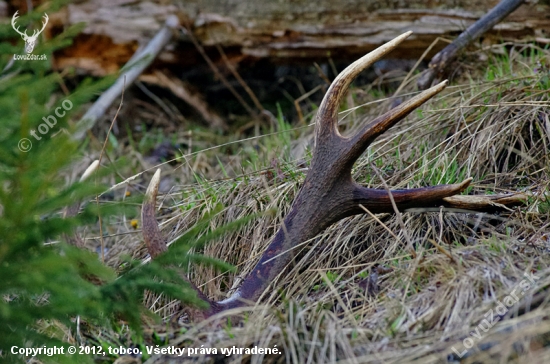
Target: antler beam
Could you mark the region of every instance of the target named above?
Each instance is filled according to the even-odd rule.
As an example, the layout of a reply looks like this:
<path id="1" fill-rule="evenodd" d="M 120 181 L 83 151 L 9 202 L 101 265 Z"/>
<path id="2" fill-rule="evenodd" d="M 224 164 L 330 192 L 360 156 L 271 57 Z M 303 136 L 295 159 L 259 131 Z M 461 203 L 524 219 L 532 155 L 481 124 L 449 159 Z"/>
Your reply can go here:
<path id="1" fill-rule="evenodd" d="M 339 133 L 337 115 L 339 104 L 350 84 L 359 73 L 380 58 L 398 46 L 412 32 L 407 32 L 366 55 L 349 66 L 334 80 L 321 104 L 316 117 L 315 149 L 310 167 L 303 185 L 281 227 L 253 270 L 245 279 L 240 288 L 228 299 L 219 302 L 207 301 L 210 305 L 204 316 L 208 316 L 224 310 L 241 306 L 258 301 L 265 290 L 293 259 L 292 248 L 305 241 L 314 237 L 328 227 L 343 218 L 354 215 L 364 213 L 363 206 L 373 213 L 393 213 L 394 211 L 388 191 L 366 188 L 355 183 L 352 178 L 351 171 L 355 162 L 375 138 L 390 128 L 414 110 L 445 88 L 447 81 L 443 82 L 421 93 L 372 121 L 353 136 L 344 137 Z M 461 183 L 424 188 L 390 191 L 398 210 L 405 210 L 411 208 L 430 208 L 453 205 L 444 199 L 458 194 L 467 188 L 473 179 L 469 178 Z M 157 171 L 147 192 L 142 212 L 144 240 L 152 257 L 165 251 L 166 244 L 158 228 L 154 215 L 156 192 L 159 176 Z M 203 294 L 199 292 L 199 296 L 205 298 Z"/>

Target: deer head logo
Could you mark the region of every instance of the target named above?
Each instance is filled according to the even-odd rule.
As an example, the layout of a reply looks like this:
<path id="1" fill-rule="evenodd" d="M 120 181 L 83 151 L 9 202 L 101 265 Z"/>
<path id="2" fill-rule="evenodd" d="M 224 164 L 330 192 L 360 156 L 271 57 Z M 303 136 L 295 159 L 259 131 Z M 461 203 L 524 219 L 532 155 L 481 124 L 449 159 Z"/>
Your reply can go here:
<path id="1" fill-rule="evenodd" d="M 18 17 L 18 11 L 16 11 L 12 18 L 11 24 L 15 31 L 20 34 L 25 42 L 25 49 L 26 53 L 31 53 L 33 50 L 37 40 L 38 36 L 45 28 L 47 24 L 49 19 L 47 14 L 44 14 L 45 21 L 40 31 L 34 30 L 32 36 L 28 36 L 26 32 L 19 31 L 19 27 L 16 27 L 16 20 Z"/>

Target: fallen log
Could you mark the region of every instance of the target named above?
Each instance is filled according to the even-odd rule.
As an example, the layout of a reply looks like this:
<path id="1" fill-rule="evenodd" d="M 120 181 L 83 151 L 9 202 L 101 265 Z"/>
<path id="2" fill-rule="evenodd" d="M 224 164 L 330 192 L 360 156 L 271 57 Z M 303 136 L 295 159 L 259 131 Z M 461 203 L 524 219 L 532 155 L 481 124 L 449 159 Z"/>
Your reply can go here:
<path id="1" fill-rule="evenodd" d="M 216 61 L 223 65 L 223 59 L 215 47 L 222 46 L 231 61 L 237 63 L 247 60 L 267 58 L 271 60 L 288 63 L 301 59 L 354 58 L 367 52 L 407 30 L 411 30 L 415 33 L 391 57 L 417 58 L 439 37 L 451 41 L 496 5 L 498 0 L 479 2 L 464 0 L 458 1 L 426 2 L 419 0 L 403 2 L 364 0 L 295 0 L 291 2 L 259 2 L 248 0 L 228 0 L 221 3 L 215 0 L 189 0 L 175 5 L 170 2 L 163 2 L 90 0 L 71 4 L 57 17 L 65 26 L 84 21 L 88 25 L 71 46 L 56 55 L 56 65 L 61 68 L 75 66 L 83 72 L 98 75 L 112 73 L 128 61 L 138 46 L 148 41 L 169 15 L 176 14 L 182 24 L 188 24 L 194 36 Z M 485 39 L 544 40 L 549 38 L 550 20 L 550 4 L 540 1 L 525 4 L 484 35 Z M 177 39 L 173 39 L 157 61 L 184 69 L 203 64 L 203 59 L 191 42 L 189 35 L 182 31 Z M 440 42 L 433 47 L 429 59 L 448 43 Z"/>

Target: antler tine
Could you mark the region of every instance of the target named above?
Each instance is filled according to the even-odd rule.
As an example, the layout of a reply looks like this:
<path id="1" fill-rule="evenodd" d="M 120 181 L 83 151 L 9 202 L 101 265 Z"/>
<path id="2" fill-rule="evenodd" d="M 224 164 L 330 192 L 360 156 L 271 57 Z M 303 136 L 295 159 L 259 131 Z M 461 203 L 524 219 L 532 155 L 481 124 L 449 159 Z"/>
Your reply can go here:
<path id="1" fill-rule="evenodd" d="M 469 186 L 473 179 L 471 177 L 457 184 L 441 185 L 421 188 L 398 190 L 392 190 L 391 194 L 398 210 L 403 211 L 421 206 L 421 208 L 439 207 L 444 205 L 444 198 L 454 196 L 462 192 Z M 395 212 L 389 193 L 385 190 L 372 189 L 364 187 L 354 183 L 353 198 L 353 203 L 349 205 L 351 214 L 362 213 L 361 205 L 368 209 L 372 213 L 391 213 Z M 452 200 L 446 206 L 453 207 Z"/>
<path id="2" fill-rule="evenodd" d="M 32 34 L 31 38 L 36 36 L 42 33 L 47 25 L 49 19 L 47 15 L 48 14 L 44 14 L 45 22 L 43 20 L 42 24 L 42 28 L 39 30 L 35 29 L 34 31 L 33 29 L 33 36 Z"/>
<path id="3" fill-rule="evenodd" d="M 16 21 L 19 17 L 18 12 L 17 10 L 16 13 L 13 15 L 11 23 L 13 28 L 16 32 L 22 36 L 26 36 L 26 30 L 24 34 L 20 31 L 19 30 L 19 26 L 16 27 Z"/>
<path id="4" fill-rule="evenodd" d="M 43 24 L 42 28 L 38 33 L 40 34 L 45 28 L 46 27 L 49 20 L 49 18 L 47 14 L 43 14 L 45 15 L 43 16 L 45 20 L 45 22 L 43 22 Z"/>
<path id="5" fill-rule="evenodd" d="M 79 181 L 82 182 L 86 180 L 89 177 L 98 169 L 99 165 L 99 160 L 94 160 L 90 165 L 85 171 L 82 175 Z"/>
<path id="6" fill-rule="evenodd" d="M 153 258 L 167 250 L 166 242 L 161 233 L 155 217 L 155 208 L 157 195 L 160 182 L 160 169 L 157 170 L 152 178 L 145 195 L 145 199 L 142 205 L 142 234 L 150 256 Z"/>
<path id="7" fill-rule="evenodd" d="M 409 31 L 384 44 L 356 61 L 350 65 L 335 78 L 322 101 L 316 117 L 316 145 L 319 145 L 320 139 L 327 139 L 334 135 L 340 136 L 337 126 L 338 122 L 337 112 L 342 98 L 353 80 L 365 69 L 394 49 L 413 32 Z"/>
<path id="8" fill-rule="evenodd" d="M 411 112 L 426 102 L 444 89 L 447 85 L 448 81 L 446 80 L 419 94 L 396 107 L 390 110 L 362 128 L 355 136 L 351 137 L 350 150 L 348 155 L 350 159 L 349 163 L 353 164 L 372 142 L 376 138 L 390 128 L 407 116 Z"/>
<path id="9" fill-rule="evenodd" d="M 145 198 L 142 207 L 142 234 L 149 253 L 152 259 L 165 252 L 168 248 L 165 240 L 161 233 L 155 217 L 155 208 L 157 195 L 160 182 L 160 169 L 157 169 L 150 182 L 145 194 Z M 199 310 L 190 310 L 191 320 L 199 320 L 211 315 L 219 311 L 218 304 L 210 299 L 186 277 L 182 277 L 196 292 L 198 297 L 209 305 L 209 309 L 203 312 Z"/>

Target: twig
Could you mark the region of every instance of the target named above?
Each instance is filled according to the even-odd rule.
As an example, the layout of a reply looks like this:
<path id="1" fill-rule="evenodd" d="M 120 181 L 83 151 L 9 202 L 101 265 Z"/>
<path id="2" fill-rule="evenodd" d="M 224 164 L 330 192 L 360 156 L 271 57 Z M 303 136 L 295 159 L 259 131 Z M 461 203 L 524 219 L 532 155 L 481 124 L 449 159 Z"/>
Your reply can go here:
<path id="1" fill-rule="evenodd" d="M 314 66 L 318 72 L 319 77 L 329 86 L 330 86 L 331 82 L 325 73 L 321 68 L 317 62 L 314 62 Z"/>
<path id="2" fill-rule="evenodd" d="M 259 101 L 254 93 L 242 78 L 235 68 L 231 63 L 227 57 L 221 46 L 218 43 L 216 46 L 218 51 L 222 57 L 226 65 L 230 71 L 247 93 L 260 113 L 264 110 L 264 108 Z"/>
<path id="3" fill-rule="evenodd" d="M 396 215 L 396 218 L 402 230 L 404 236 L 407 242 L 407 246 L 413 258 L 417 258 L 416 252 L 413 245 L 407 229 L 404 223 L 400 212 L 396 204 L 390 189 L 385 180 L 374 164 L 371 164 L 371 167 L 381 181 L 385 190 L 387 191 L 390 201 Z"/>
<path id="4" fill-rule="evenodd" d="M 433 239 L 427 239 L 438 251 L 445 255 L 454 263 L 456 263 L 456 261 L 452 255 L 452 254 L 447 251 Z"/>
<path id="5" fill-rule="evenodd" d="M 105 152 L 106 145 L 111 131 L 120 111 L 123 105 L 124 92 L 126 85 L 126 79 L 124 75 L 123 80 L 123 86 L 121 92 L 121 98 L 119 106 L 113 119 L 111 123 L 108 131 L 105 137 L 105 140 L 99 158 L 98 165 L 100 165 L 102 159 Z M 101 215 L 98 216 L 99 225 L 99 229 L 101 245 L 101 250 L 102 262 L 105 263 L 105 259 L 104 255 L 105 245 L 103 235 L 102 222 Z M 99 205 L 99 195 L 97 195 L 95 199 L 98 209 L 98 213 L 100 215 Z"/>
<path id="6" fill-rule="evenodd" d="M 523 193 L 515 193 L 513 194 L 485 195 L 479 196 L 463 195 L 459 195 L 443 198 L 445 204 L 453 208 L 467 210 L 488 212 L 505 210 L 512 211 L 511 207 L 525 205 L 528 199 L 527 195 Z"/>
<path id="7" fill-rule="evenodd" d="M 428 69 L 422 73 L 417 82 L 418 88 L 423 90 L 428 88 L 433 84 L 435 79 L 444 79 L 446 70 L 449 65 L 454 59 L 456 55 L 473 41 L 481 36 L 490 29 L 519 7 L 526 0 L 503 0 L 492 9 L 485 15 L 469 27 L 454 41 L 433 57 Z"/>
<path id="8" fill-rule="evenodd" d="M 305 120 L 304 119 L 303 114 L 300 107 L 300 102 L 307 99 L 312 95 L 323 88 L 323 85 L 319 85 L 314 88 L 306 93 L 302 95 L 298 98 L 294 100 L 294 104 L 298 115 L 300 124 L 302 125 L 306 124 Z"/>
<path id="9" fill-rule="evenodd" d="M 86 132 L 94 126 L 97 121 L 106 111 L 120 94 L 125 86 L 125 83 L 132 84 L 137 78 L 151 63 L 165 46 L 172 37 L 172 30 L 179 26 L 179 19 L 174 15 L 167 18 L 165 24 L 148 44 L 142 49 L 137 51 L 127 63 L 124 67 L 128 67 L 111 87 L 100 96 L 77 124 L 75 132 L 72 137 L 76 140 L 80 140 L 84 137 Z"/>
<path id="10" fill-rule="evenodd" d="M 219 70 L 218 68 L 212 61 L 205 51 L 201 44 L 198 42 L 191 29 L 187 29 L 187 34 L 192 42 L 203 58 L 207 63 L 211 69 L 224 85 L 234 96 L 250 115 L 254 120 L 259 116 L 254 111 L 235 89 L 233 87 Z"/>
<path id="11" fill-rule="evenodd" d="M 72 235 L 64 234 L 65 241 L 71 245 L 81 248 L 85 247 L 84 246 L 84 242 L 76 232 Z M 63 214 L 63 218 L 68 218 L 76 216 L 79 210 L 81 205 L 81 201 L 80 200 L 70 206 L 67 206 L 64 210 Z M 99 160 L 94 160 L 91 164 L 85 171 L 82 175 L 79 181 L 82 182 L 89 177 L 98 169 L 99 165 Z"/>
<path id="12" fill-rule="evenodd" d="M 367 213 L 387 231 L 398 241 L 399 239 L 391 229 L 385 224 L 375 215 L 369 210 L 361 204 L 359 204 L 359 207 L 365 211 Z"/>
<path id="13" fill-rule="evenodd" d="M 140 80 L 163 87 L 168 88 L 174 95 L 182 100 L 195 109 L 210 126 L 216 129 L 227 130 L 227 125 L 221 117 L 213 111 L 209 109 L 208 105 L 200 96 L 195 93 L 193 93 L 185 83 L 179 79 L 171 76 L 159 71 L 155 71 L 153 75 L 144 75 L 140 76 Z"/>

